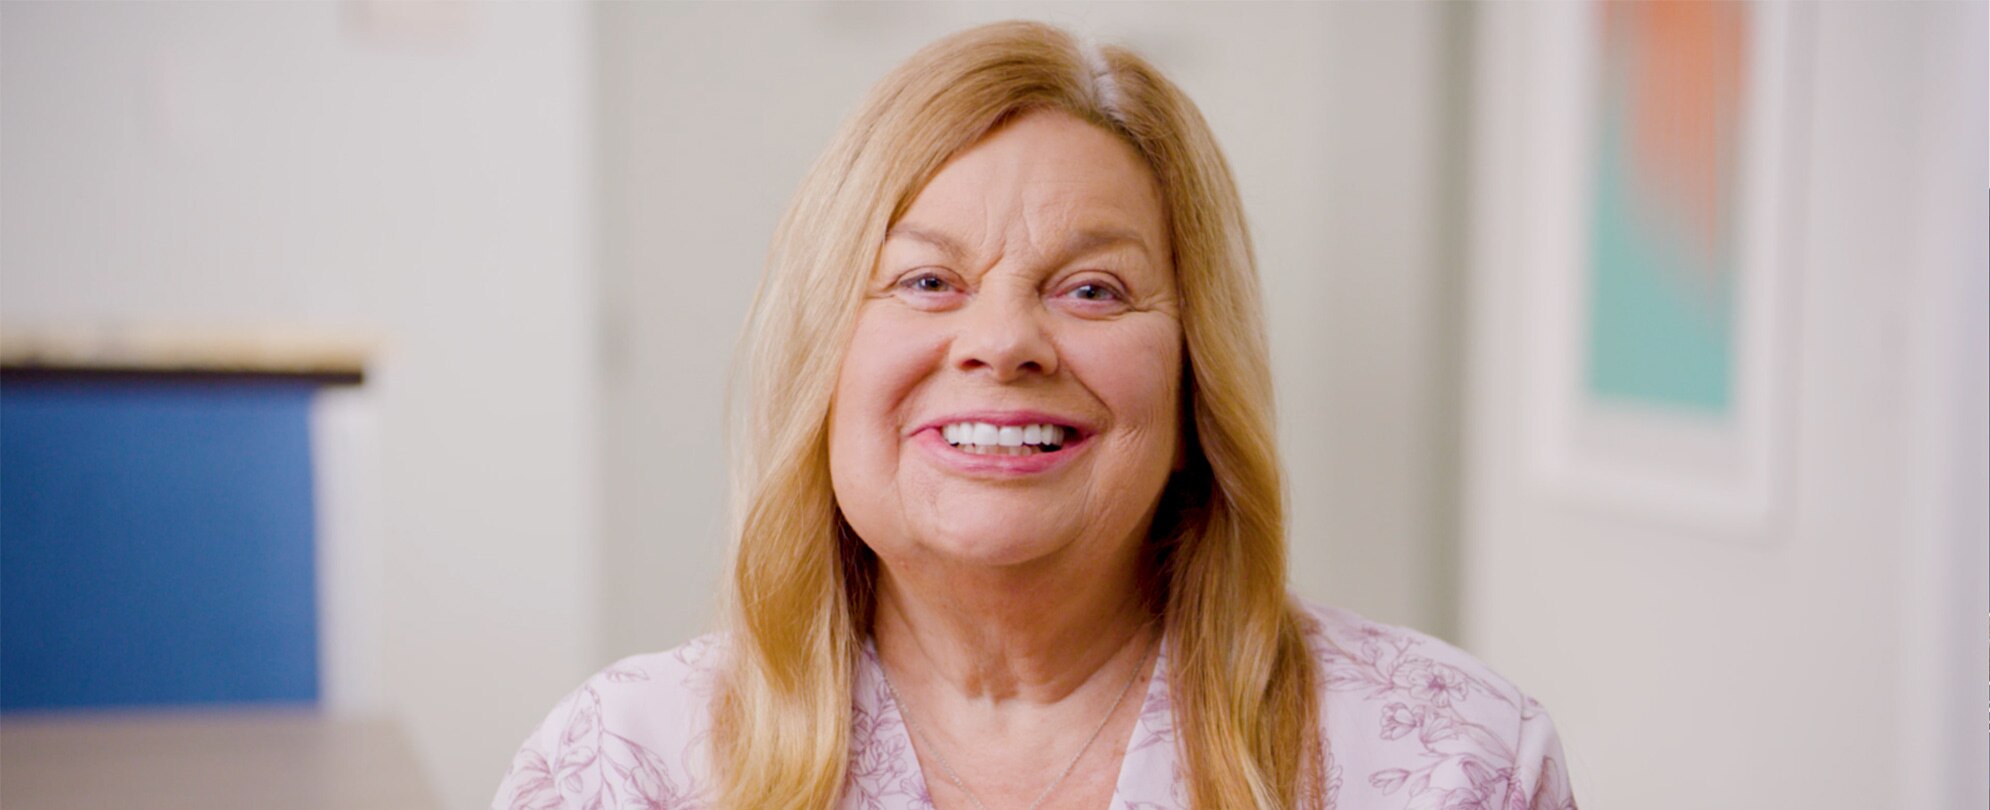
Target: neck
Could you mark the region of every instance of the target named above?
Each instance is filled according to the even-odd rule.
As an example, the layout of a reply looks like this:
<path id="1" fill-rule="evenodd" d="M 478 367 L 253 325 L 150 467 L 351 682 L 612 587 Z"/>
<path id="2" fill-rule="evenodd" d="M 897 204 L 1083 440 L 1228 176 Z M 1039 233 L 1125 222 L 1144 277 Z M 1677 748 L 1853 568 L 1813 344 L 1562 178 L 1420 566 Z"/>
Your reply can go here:
<path id="1" fill-rule="evenodd" d="M 1066 572 L 976 567 L 969 571 L 946 565 L 880 564 L 877 611 L 873 631 L 879 654 L 896 675 L 955 693 L 959 698 L 1000 703 L 1014 699 L 1039 704 L 1057 704 L 1107 671 L 1124 678 L 1123 658 L 1143 657 L 1157 628 L 1145 605 L 1135 564 L 1129 559 L 1114 577 L 1080 570 Z"/>

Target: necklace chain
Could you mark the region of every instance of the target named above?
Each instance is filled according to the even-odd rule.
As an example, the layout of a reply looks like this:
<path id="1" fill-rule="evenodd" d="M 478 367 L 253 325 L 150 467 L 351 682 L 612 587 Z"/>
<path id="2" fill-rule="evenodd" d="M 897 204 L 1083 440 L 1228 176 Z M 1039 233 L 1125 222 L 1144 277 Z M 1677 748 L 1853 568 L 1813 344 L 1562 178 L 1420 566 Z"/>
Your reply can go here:
<path id="1" fill-rule="evenodd" d="M 933 755 L 948 780 L 965 795 L 978 810 L 987 810 L 986 806 L 964 782 L 939 749 L 914 720 L 904 701 L 900 698 L 880 657 L 878 664 L 888 693 L 908 727 Z M 1072 772 L 1118 709 L 1145 666 L 1151 648 L 1143 652 L 1131 675 L 1105 714 L 1076 754 L 1053 781 L 1043 790 L 1029 806 L 1029 810 L 1037 810 Z"/>

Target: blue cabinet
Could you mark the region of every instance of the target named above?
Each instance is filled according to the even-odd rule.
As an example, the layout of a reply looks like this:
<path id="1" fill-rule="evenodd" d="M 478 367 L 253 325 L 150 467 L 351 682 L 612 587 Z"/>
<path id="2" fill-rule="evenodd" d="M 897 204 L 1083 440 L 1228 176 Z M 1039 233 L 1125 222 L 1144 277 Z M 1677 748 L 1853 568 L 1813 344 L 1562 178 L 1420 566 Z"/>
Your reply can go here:
<path id="1" fill-rule="evenodd" d="M 149 377 L 129 375 L 100 378 L 0 378 L 0 710 L 317 701 L 320 687 L 310 410 L 319 382 L 304 377 Z"/>

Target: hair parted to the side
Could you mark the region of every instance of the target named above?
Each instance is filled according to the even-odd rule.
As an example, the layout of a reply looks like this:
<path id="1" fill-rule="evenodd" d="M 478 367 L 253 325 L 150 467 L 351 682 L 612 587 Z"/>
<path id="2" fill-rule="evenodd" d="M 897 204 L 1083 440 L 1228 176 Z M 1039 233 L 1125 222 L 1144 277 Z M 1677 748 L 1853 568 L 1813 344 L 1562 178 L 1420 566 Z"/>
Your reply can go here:
<path id="1" fill-rule="evenodd" d="M 846 526 L 832 493 L 827 452 L 831 397 L 866 282 L 888 228 L 946 161 L 1023 111 L 1062 110 L 1124 138 L 1144 157 L 1163 187 L 1181 306 L 1188 460 L 1167 486 L 1149 543 L 1171 656 L 1170 687 L 1189 796 L 1195 808 L 1288 808 L 1317 805 L 1323 772 L 1314 671 L 1305 649 L 1302 615 L 1287 597 L 1282 487 L 1273 434 L 1272 394 L 1254 258 L 1233 177 L 1205 121 L 1189 99 L 1142 58 L 1121 48 L 1094 48 L 1047 24 L 1007 22 L 973 28 L 928 45 L 882 80 L 811 169 L 777 230 L 741 349 L 731 433 L 735 550 L 729 590 L 730 660 L 720 676 L 712 736 L 719 805 L 734 809 L 834 807 L 844 783 L 855 668 L 870 622 L 877 561 Z"/>

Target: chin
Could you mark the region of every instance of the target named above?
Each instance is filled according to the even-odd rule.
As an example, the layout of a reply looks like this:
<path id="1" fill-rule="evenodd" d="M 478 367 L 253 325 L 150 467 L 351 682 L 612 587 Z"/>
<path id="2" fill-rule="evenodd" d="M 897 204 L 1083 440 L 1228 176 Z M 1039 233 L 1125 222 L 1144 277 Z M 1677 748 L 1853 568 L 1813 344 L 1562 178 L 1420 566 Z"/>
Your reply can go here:
<path id="1" fill-rule="evenodd" d="M 977 531 L 972 527 L 955 525 L 929 536 L 933 538 L 924 544 L 930 553 L 947 561 L 995 567 L 1022 565 L 1054 554 L 1067 544 L 1059 539 L 1061 532 L 1051 530 L 1035 531 L 1010 521 L 1002 525 L 987 527 L 986 531 Z"/>

